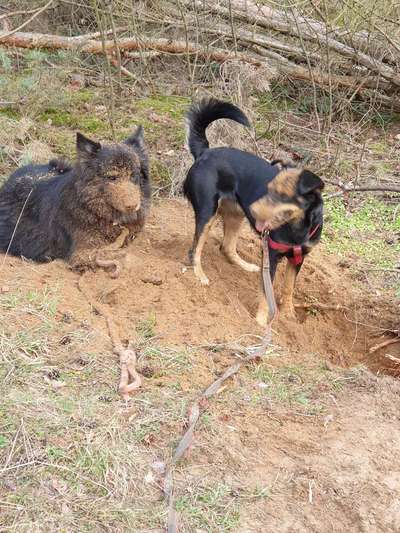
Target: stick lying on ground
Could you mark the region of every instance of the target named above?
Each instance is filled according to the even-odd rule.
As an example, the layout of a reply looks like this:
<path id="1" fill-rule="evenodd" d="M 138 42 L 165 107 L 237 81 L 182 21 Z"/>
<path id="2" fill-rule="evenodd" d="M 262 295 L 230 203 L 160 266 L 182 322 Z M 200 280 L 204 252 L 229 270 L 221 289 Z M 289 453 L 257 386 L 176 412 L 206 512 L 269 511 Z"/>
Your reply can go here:
<path id="1" fill-rule="evenodd" d="M 375 345 L 369 349 L 369 353 L 371 354 L 381 349 L 382 348 L 392 344 L 400 342 L 400 337 L 396 337 L 398 338 L 392 338 Z"/>

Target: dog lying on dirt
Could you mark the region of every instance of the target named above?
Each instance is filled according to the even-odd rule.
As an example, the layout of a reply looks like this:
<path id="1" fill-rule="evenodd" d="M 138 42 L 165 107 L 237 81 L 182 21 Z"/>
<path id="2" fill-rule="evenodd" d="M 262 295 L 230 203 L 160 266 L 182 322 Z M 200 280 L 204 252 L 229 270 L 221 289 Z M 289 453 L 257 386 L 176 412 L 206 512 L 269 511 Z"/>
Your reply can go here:
<path id="1" fill-rule="evenodd" d="M 143 140 L 143 129 L 141 125 L 124 143 L 103 145 L 77 133 L 77 162 L 72 166 L 60 160 L 53 160 L 45 165 L 30 165 L 20 168 L 10 176 L 0 190 L 0 250 L 15 255 L 42 262 L 60 258 L 69 261 L 72 267 L 81 269 L 94 265 L 98 249 L 113 242 L 123 233 L 131 237 L 143 227 L 150 205 L 151 188 L 147 157 Z"/>
<path id="2" fill-rule="evenodd" d="M 269 251 L 271 278 L 274 278 L 278 261 L 285 256 L 288 260 L 280 311 L 285 314 L 294 316 L 293 293 L 296 278 L 302 265 L 304 257 L 320 239 L 323 220 L 323 202 L 321 194 L 324 184 L 318 176 L 307 170 L 292 168 L 280 161 L 270 163 L 250 153 L 227 147 L 210 149 L 206 134 L 206 128 L 217 119 L 230 119 L 248 127 L 249 121 L 242 111 L 232 104 L 214 99 L 205 99 L 190 108 L 187 115 L 188 145 L 195 161 L 189 170 L 184 185 L 184 194 L 193 206 L 195 217 L 195 230 L 192 248 L 189 252 L 189 258 L 194 267 L 195 274 L 203 285 L 208 285 L 209 281 L 202 268 L 201 255 L 206 238 L 217 215 L 222 216 L 224 233 L 221 249 L 230 261 L 247 271 L 259 271 L 259 267 L 243 260 L 237 253 L 237 243 L 240 227 L 245 217 L 260 236 L 265 231 L 269 231 Z M 258 323 L 264 326 L 269 316 L 263 290 L 257 315 Z"/>

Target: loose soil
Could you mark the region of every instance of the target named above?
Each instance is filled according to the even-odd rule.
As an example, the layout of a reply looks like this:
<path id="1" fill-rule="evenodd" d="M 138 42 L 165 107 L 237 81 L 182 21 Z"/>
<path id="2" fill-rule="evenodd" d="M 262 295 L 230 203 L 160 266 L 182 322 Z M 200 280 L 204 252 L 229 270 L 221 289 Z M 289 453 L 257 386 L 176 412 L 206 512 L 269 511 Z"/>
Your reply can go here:
<path id="1" fill-rule="evenodd" d="M 153 320 L 155 333 L 160 343 L 170 345 L 202 345 L 223 343 L 262 334 L 262 330 L 254 320 L 259 288 L 259 275 L 245 272 L 227 261 L 219 250 L 222 233 L 221 226 L 214 227 L 205 247 L 202 265 L 210 280 L 210 286 L 204 288 L 196 279 L 186 260 L 193 233 L 192 212 L 182 200 L 163 200 L 153 211 L 145 230 L 130 244 L 123 273 L 116 281 L 106 272 L 99 270 L 89 275 L 87 283 L 94 297 L 110 307 L 123 335 L 129 340 L 139 321 Z M 346 272 L 351 264 L 336 258 L 319 247 L 309 255 L 299 276 L 295 294 L 295 304 L 324 304 L 330 309 L 297 309 L 297 320 L 279 318 L 274 325 L 274 342 L 294 353 L 312 353 L 335 364 L 348 367 L 361 362 L 377 371 L 390 368 L 389 359 L 385 362 L 380 355 L 368 355 L 368 348 L 390 338 L 384 331 L 397 328 L 397 308 Z M 72 311 L 76 320 L 88 319 L 88 309 L 84 298 L 77 288 L 77 275 L 69 271 L 65 263 L 58 261 L 49 264 L 39 265 L 7 257 L 2 275 L 5 285 L 60 287 L 61 305 L 66 312 Z M 240 254 L 247 260 L 260 264 L 260 242 L 247 225 L 243 227 L 238 248 Z M 284 262 L 278 273 L 275 285 L 278 299 L 284 272 Z M 385 353 L 399 356 L 400 344 L 384 348 Z"/>

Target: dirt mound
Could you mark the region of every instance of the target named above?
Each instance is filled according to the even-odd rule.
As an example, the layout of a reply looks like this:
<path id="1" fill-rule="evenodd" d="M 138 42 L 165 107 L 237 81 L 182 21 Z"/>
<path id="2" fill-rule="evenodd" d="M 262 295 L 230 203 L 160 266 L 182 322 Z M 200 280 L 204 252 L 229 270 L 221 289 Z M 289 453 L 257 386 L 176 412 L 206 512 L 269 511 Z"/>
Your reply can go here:
<path id="1" fill-rule="evenodd" d="M 221 227 L 214 228 L 205 248 L 203 266 L 211 281 L 210 287 L 202 287 L 185 263 L 193 232 L 193 217 L 190 208 L 182 200 L 163 201 L 154 207 L 145 231 L 135 239 L 130 246 L 123 274 L 116 280 L 111 279 L 108 273 L 100 270 L 88 275 L 88 284 L 95 298 L 110 307 L 124 337 L 131 338 L 137 329 L 150 329 L 162 344 L 177 345 L 215 344 L 240 339 L 246 343 L 256 343 L 255 335 L 262 335 L 262 330 L 255 321 L 259 276 L 242 270 L 228 263 L 219 251 Z M 395 328 L 396 310 L 381 297 L 370 294 L 367 287 L 347 274 L 347 266 L 319 247 L 307 258 L 299 278 L 295 298 L 296 303 L 309 305 L 308 309 L 298 309 L 297 321 L 279 318 L 274 325 L 274 342 L 294 353 L 312 353 L 339 365 L 349 366 L 361 361 L 375 369 L 397 373 L 396 357 L 400 355 L 400 344 L 395 344 L 373 354 L 368 354 L 369 347 L 385 340 L 384 331 Z M 27 286 L 61 286 L 61 304 L 65 312 L 72 312 L 76 320 L 87 319 L 89 308 L 83 296 L 77 289 L 77 275 L 68 270 L 64 263 L 58 262 L 42 265 L 23 262 L 15 258 L 7 258 L 2 275 L 2 284 L 6 286 L 17 280 Z M 259 239 L 245 226 L 239 241 L 239 253 L 248 260 L 259 263 L 260 258 Z M 277 272 L 276 289 L 278 295 L 283 272 Z"/>

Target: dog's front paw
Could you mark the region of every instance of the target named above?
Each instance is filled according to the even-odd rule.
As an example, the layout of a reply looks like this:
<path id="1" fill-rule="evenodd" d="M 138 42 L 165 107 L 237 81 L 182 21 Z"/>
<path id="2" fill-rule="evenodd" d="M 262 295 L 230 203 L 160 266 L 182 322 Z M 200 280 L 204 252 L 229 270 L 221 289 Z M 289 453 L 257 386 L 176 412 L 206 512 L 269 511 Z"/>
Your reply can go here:
<path id="1" fill-rule="evenodd" d="M 201 285 L 205 286 L 209 286 L 210 283 L 209 279 L 205 276 L 201 276 L 203 277 L 199 277 L 199 278 Z"/>
<path id="2" fill-rule="evenodd" d="M 260 272 L 260 267 L 258 265 L 251 263 L 246 263 L 245 271 L 246 269 L 249 272 Z"/>
<path id="3" fill-rule="evenodd" d="M 197 278 L 203 286 L 208 286 L 210 283 L 208 278 L 200 266 L 195 266 L 194 269 L 194 273 Z"/>
<path id="4" fill-rule="evenodd" d="M 292 306 L 286 306 L 280 308 L 279 313 L 280 316 L 286 319 L 293 320 L 293 321 L 297 320 L 297 316 L 295 310 L 296 309 Z"/>

